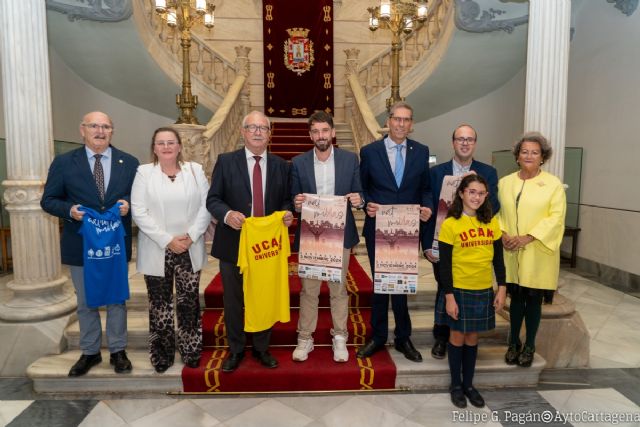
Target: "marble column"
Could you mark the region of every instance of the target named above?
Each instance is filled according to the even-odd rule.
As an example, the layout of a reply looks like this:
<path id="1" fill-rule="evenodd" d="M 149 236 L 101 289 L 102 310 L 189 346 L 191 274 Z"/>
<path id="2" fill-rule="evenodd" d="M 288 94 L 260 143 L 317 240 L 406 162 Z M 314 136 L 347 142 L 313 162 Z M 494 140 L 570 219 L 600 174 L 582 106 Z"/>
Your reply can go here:
<path id="1" fill-rule="evenodd" d="M 7 179 L 2 184 L 6 189 L 4 193 L 4 202 L 10 215 L 11 229 L 11 245 L 14 275 L 7 287 L 11 292 L 9 299 L 0 304 L 0 320 L 27 322 L 54 318 L 73 310 L 76 305 L 75 297 L 66 277 L 62 273 L 60 261 L 59 232 L 59 220 L 45 214 L 39 205 L 48 168 L 53 156 L 52 123 L 49 77 L 49 69 L 45 3 L 41 0 L 1 0 L 0 5 L 0 45 L 2 61 L 2 74 L 4 113 L 6 132 Z"/>
<path id="2" fill-rule="evenodd" d="M 565 138 L 566 128 L 567 91 L 568 73 L 571 0 L 531 0 L 529 10 L 527 63 L 524 131 L 538 131 L 548 138 L 552 146 L 554 153 L 549 162 L 544 166 L 546 170 L 563 180 Z"/>

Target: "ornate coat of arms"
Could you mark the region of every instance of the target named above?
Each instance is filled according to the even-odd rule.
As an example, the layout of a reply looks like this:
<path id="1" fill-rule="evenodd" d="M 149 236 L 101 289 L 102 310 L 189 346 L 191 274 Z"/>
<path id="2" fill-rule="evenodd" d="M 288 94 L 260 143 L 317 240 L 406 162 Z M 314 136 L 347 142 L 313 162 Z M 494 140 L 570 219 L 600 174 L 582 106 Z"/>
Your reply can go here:
<path id="1" fill-rule="evenodd" d="M 290 28 L 286 30 L 290 37 L 284 42 L 284 63 L 286 68 L 294 72 L 299 76 L 303 73 L 310 70 L 314 63 L 314 57 L 313 42 L 307 37 L 310 30 L 305 28 Z"/>

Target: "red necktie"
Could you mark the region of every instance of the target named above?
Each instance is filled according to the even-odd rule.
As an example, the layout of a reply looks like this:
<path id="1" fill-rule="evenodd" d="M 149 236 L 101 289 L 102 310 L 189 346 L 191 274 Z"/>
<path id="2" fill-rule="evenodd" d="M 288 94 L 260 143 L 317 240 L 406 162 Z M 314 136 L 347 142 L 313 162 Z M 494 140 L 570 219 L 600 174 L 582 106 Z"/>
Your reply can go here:
<path id="1" fill-rule="evenodd" d="M 253 173 L 253 216 L 264 216 L 263 188 L 262 183 L 262 174 L 260 164 L 261 156 L 254 156 L 255 162 Z"/>

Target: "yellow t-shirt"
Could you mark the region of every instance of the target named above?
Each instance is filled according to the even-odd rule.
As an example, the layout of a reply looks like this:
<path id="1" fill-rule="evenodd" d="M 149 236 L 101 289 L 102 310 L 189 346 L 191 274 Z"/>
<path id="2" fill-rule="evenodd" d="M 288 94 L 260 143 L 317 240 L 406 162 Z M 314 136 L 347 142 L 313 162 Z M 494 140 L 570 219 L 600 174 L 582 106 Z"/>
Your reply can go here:
<path id="1" fill-rule="evenodd" d="M 471 217 L 464 214 L 458 220 L 451 216 L 443 222 L 438 240 L 453 246 L 452 261 L 453 287 L 461 289 L 474 290 L 480 290 L 492 287 L 493 279 L 493 257 L 494 253 L 493 246 L 494 241 L 501 238 L 501 232 L 498 221 L 494 216 L 489 224 L 482 223 L 475 217 Z"/>
<path id="2" fill-rule="evenodd" d="M 279 211 L 265 217 L 249 217 L 245 221 L 241 229 L 238 261 L 237 265 L 243 275 L 243 283 L 245 314 L 245 321 L 244 330 L 248 332 L 259 332 L 270 328 L 278 321 L 285 323 L 290 321 L 289 287 L 288 276 L 288 259 L 290 252 L 288 229 L 283 223 L 284 211 Z"/>

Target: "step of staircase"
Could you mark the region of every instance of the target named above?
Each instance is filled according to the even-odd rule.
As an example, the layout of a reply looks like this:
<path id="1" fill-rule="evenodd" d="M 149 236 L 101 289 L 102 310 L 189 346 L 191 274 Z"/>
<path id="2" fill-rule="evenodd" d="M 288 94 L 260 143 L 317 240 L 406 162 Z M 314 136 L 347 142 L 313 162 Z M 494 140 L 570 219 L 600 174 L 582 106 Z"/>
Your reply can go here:
<path id="1" fill-rule="evenodd" d="M 127 349 L 147 351 L 148 347 L 149 328 L 147 312 L 129 310 L 127 318 L 128 342 Z M 416 346 L 433 346 L 433 309 L 417 310 L 411 308 L 410 313 L 412 321 L 412 340 Z M 495 329 L 481 334 L 481 343 L 502 344 L 507 342 L 509 327 L 508 321 L 497 315 Z M 79 349 L 79 323 L 75 320 L 67 328 L 64 333 L 69 349 L 74 350 Z M 107 347 L 105 328 L 105 315 L 101 316 L 103 332 L 103 348 Z M 389 312 L 389 330 L 393 331 L 395 325 L 392 312 Z M 295 335 L 292 331 L 291 345 L 295 345 Z M 393 333 L 390 332 L 389 345 L 393 344 Z M 296 325 L 287 323 L 286 328 L 290 329 Z"/>
<path id="2" fill-rule="evenodd" d="M 140 397 L 182 391 L 182 382 L 181 377 L 183 365 L 176 354 L 176 364 L 163 374 L 157 374 L 151 366 L 147 352 L 142 350 L 131 350 L 127 352 L 134 368 L 130 374 L 116 374 L 108 363 L 109 355 L 107 351 L 102 352 L 103 362 L 89 371 L 84 377 L 72 378 L 67 376 L 68 371 L 81 354 L 79 350 L 73 350 L 62 354 L 41 358 L 28 368 L 27 373 L 33 381 L 34 390 L 38 393 L 76 395 L 96 394 Z M 474 385 L 479 388 L 512 387 L 534 386 L 538 383 L 541 372 L 545 365 L 544 359 L 536 354 L 532 365 L 529 369 L 506 365 L 502 359 L 507 347 L 488 343 L 481 340 L 474 379 Z M 397 368 L 396 388 L 412 390 L 446 390 L 450 382 L 449 367 L 446 359 L 437 360 L 430 357 L 430 346 L 417 346 L 424 359 L 422 363 L 411 362 L 393 348 L 389 347 L 390 354 Z"/>

